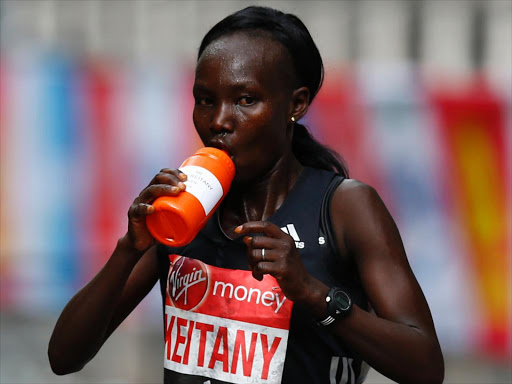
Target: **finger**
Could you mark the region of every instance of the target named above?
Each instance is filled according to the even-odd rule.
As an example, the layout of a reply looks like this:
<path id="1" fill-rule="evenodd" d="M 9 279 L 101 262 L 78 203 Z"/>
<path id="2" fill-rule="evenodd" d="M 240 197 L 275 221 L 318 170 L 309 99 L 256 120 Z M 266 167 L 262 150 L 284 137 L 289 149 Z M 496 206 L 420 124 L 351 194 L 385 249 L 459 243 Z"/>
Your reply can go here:
<path id="1" fill-rule="evenodd" d="M 273 259 L 273 251 L 269 249 L 261 248 L 263 249 L 253 249 L 250 253 L 250 257 L 257 262 L 262 261 L 272 261 Z"/>
<path id="2" fill-rule="evenodd" d="M 187 179 L 187 175 L 180 170 L 178 169 L 164 168 L 159 171 L 162 173 L 167 173 L 175 175 L 182 181 L 188 180 Z"/>
<path id="3" fill-rule="evenodd" d="M 252 270 L 252 274 L 253 278 L 254 278 L 259 281 L 262 281 L 264 276 L 262 275 L 264 274 L 261 274 Z"/>
<path id="4" fill-rule="evenodd" d="M 247 245 L 248 249 L 247 254 L 249 267 L 252 272 L 252 275 L 256 280 L 261 281 L 263 278 L 263 274 L 255 272 L 255 267 L 257 263 L 257 259 L 256 261 L 252 256 L 252 252 L 255 250 L 253 250 L 251 245 L 252 237 L 248 236 L 245 236 L 243 240 L 246 245 Z"/>
<path id="5" fill-rule="evenodd" d="M 243 238 L 243 242 L 246 244 L 247 248 L 247 256 L 248 264 L 250 269 L 253 269 L 255 262 L 252 257 L 251 254 L 253 250 L 251 243 L 252 241 L 252 237 L 248 236 L 247 236 Z"/>
<path id="6" fill-rule="evenodd" d="M 265 251 L 263 255 L 263 249 L 252 249 L 248 254 L 249 266 L 253 266 L 260 262 L 273 262 L 279 259 L 279 253 L 275 251 L 268 249 L 264 249 Z"/>
<path id="7" fill-rule="evenodd" d="M 269 237 L 274 238 L 284 238 L 286 235 L 278 226 L 268 221 L 252 221 L 243 224 L 235 228 L 235 232 L 239 234 L 258 233 L 262 233 Z"/>
<path id="8" fill-rule="evenodd" d="M 248 250 L 247 254 L 249 267 L 252 272 L 252 275 L 256 280 L 261 281 L 265 272 L 262 273 L 258 268 L 259 264 L 264 263 L 268 263 L 272 264 L 277 260 L 278 252 L 274 251 L 269 248 L 252 248 L 251 243 L 255 239 L 261 237 L 254 237 L 246 236 L 243 240 L 248 246 Z M 276 243 L 276 240 L 269 238 L 264 238 L 271 241 Z M 265 249 L 264 258 L 263 257 L 263 249 Z"/>
<path id="9" fill-rule="evenodd" d="M 278 253 L 274 249 L 282 249 L 282 240 L 273 239 L 268 237 L 262 236 L 246 236 L 243 240 L 247 247 L 247 252 L 248 262 L 250 267 L 254 266 L 256 263 L 263 260 L 263 249 L 265 249 L 265 260 L 273 261 L 277 259 Z"/>
<path id="10" fill-rule="evenodd" d="M 251 239 L 249 246 L 254 249 L 260 249 L 264 248 L 268 250 L 271 249 L 277 249 L 281 247 L 282 245 L 282 241 L 281 239 L 277 239 L 265 236 L 252 236 Z"/>
<path id="11" fill-rule="evenodd" d="M 142 191 L 139 199 L 141 203 L 150 203 L 159 197 L 164 196 L 174 196 L 178 195 L 181 191 L 179 187 L 165 184 L 158 184 L 156 185 L 152 185 Z"/>
<path id="12" fill-rule="evenodd" d="M 173 174 L 165 173 L 161 172 L 155 176 L 153 185 L 154 184 L 168 184 L 173 186 L 177 186 L 181 190 L 185 190 L 186 186 L 185 183 L 180 180 L 179 176 L 177 176 Z"/>
<path id="13" fill-rule="evenodd" d="M 251 268 L 252 275 L 256 280 L 261 281 L 266 273 L 267 274 L 273 275 L 274 272 L 276 268 L 274 264 L 276 263 L 268 262 L 260 262 L 255 265 L 255 266 Z"/>
<path id="14" fill-rule="evenodd" d="M 249 267 L 252 273 L 253 278 L 254 278 L 259 281 L 262 281 L 263 277 L 263 273 L 258 272 L 257 267 L 259 262 L 262 262 L 262 250 L 258 249 L 254 249 L 250 250 L 248 248 L 248 261 Z M 265 252 L 266 256 L 267 252 Z"/>
<path id="15" fill-rule="evenodd" d="M 184 190 L 186 186 L 180 178 L 178 173 L 176 172 L 161 172 L 156 175 L 155 176 L 147 186 L 146 188 L 150 187 L 151 185 L 160 184 L 167 184 L 175 186 L 177 186 L 181 189 Z"/>
<path id="16" fill-rule="evenodd" d="M 129 218 L 135 219 L 143 217 L 152 214 L 155 210 L 153 206 L 149 204 L 141 203 L 137 203 L 139 204 L 133 204 L 130 208 L 128 214 Z"/>
<path id="17" fill-rule="evenodd" d="M 277 268 L 276 263 L 270 262 L 264 261 L 266 262 L 261 262 L 257 263 L 253 269 L 252 268 L 253 273 L 261 275 L 268 274 L 273 275 L 276 271 Z"/>
<path id="18" fill-rule="evenodd" d="M 263 250 L 261 249 L 251 249 L 253 250 L 248 250 L 247 254 L 248 264 L 251 269 L 253 269 L 255 265 L 259 262 L 264 261 L 271 261 L 269 258 L 269 251 L 265 249 L 265 259 L 263 256 Z"/>

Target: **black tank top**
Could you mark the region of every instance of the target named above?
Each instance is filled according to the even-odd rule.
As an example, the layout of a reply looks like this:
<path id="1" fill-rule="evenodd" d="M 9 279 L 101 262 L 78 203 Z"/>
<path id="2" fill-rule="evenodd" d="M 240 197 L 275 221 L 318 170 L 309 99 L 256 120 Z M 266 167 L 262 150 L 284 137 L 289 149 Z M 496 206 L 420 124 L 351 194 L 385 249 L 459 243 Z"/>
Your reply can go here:
<path id="1" fill-rule="evenodd" d="M 333 172 L 305 167 L 299 178 L 281 206 L 268 220 L 277 225 L 295 240 L 295 244 L 309 273 L 330 287 L 335 286 L 344 288 L 351 296 L 354 303 L 363 309 L 368 310 L 367 299 L 354 269 L 342 264 L 341 258 L 336 251 L 333 240 L 325 237 L 326 230 L 320 226 L 322 204 L 327 190 L 336 175 Z M 329 331 L 326 327 L 318 326 L 310 314 L 298 305 L 294 305 L 292 310 L 281 381 L 286 384 L 299 383 L 317 383 L 321 384 L 342 383 L 361 383 L 365 377 L 369 367 L 346 347 L 339 338 Z M 170 266 L 169 255 L 174 254 L 198 260 L 208 265 L 231 270 L 248 270 L 246 251 L 246 247 L 241 238 L 233 240 L 228 238 L 220 228 L 218 215 L 215 213 L 205 227 L 189 245 L 179 248 L 172 248 L 159 244 L 158 253 L 161 266 L 160 282 L 164 309 L 164 330 L 169 329 L 171 321 L 166 313 L 166 298 Z M 266 383 L 270 376 L 260 376 L 256 379 L 243 376 L 208 376 L 196 375 L 186 370 L 181 373 L 164 368 L 164 383 L 198 383 L 251 382 Z M 185 324 L 181 322 L 181 350 L 190 348 L 184 340 L 195 332 L 199 335 L 198 330 L 188 332 Z M 243 351 L 238 351 L 240 359 L 250 353 L 250 347 Z M 229 357 L 225 356 L 226 372 L 230 374 Z M 225 353 L 216 340 L 217 354 Z M 172 351 L 167 351 L 167 357 L 171 359 Z M 179 356 L 182 361 L 184 353 L 182 351 Z M 216 356 L 220 361 L 224 358 Z"/>

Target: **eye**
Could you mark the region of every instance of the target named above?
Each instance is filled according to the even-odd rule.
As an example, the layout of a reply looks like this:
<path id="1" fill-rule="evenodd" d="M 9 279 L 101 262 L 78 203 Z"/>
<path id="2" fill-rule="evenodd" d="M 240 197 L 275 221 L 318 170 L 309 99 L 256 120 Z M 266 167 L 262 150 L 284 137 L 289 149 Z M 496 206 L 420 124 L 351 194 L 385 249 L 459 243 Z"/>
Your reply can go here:
<path id="1" fill-rule="evenodd" d="M 195 100 L 196 105 L 206 106 L 210 106 L 213 104 L 213 100 L 211 98 L 205 97 L 197 97 Z"/>
<path id="2" fill-rule="evenodd" d="M 253 97 L 249 96 L 242 96 L 244 97 L 240 97 L 238 101 L 238 104 L 244 106 L 249 106 L 253 104 L 254 104 L 255 100 Z"/>

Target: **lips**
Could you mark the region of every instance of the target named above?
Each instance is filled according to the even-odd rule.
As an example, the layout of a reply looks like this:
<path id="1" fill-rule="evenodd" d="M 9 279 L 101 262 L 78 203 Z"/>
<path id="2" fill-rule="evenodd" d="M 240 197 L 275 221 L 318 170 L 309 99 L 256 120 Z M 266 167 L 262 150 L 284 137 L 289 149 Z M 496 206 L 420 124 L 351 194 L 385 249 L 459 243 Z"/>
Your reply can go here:
<path id="1" fill-rule="evenodd" d="M 232 154 L 230 148 L 221 140 L 216 139 L 212 139 L 208 144 L 208 146 L 216 148 L 225 151 L 231 158 L 232 156 Z"/>

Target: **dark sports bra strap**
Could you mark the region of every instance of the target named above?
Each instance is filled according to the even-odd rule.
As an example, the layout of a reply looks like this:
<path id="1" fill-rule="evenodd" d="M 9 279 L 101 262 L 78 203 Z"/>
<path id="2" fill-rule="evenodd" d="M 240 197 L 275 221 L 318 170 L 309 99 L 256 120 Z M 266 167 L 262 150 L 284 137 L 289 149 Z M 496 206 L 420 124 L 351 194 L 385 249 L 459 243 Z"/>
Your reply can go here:
<path id="1" fill-rule="evenodd" d="M 320 228 L 324 235 L 326 239 L 328 245 L 330 249 L 334 255 L 339 255 L 338 248 L 336 242 L 336 237 L 334 231 L 332 227 L 332 220 L 331 216 L 330 211 L 331 202 L 333 193 L 345 178 L 339 175 L 335 175 L 331 181 L 327 189 L 322 202 L 320 214 Z"/>

